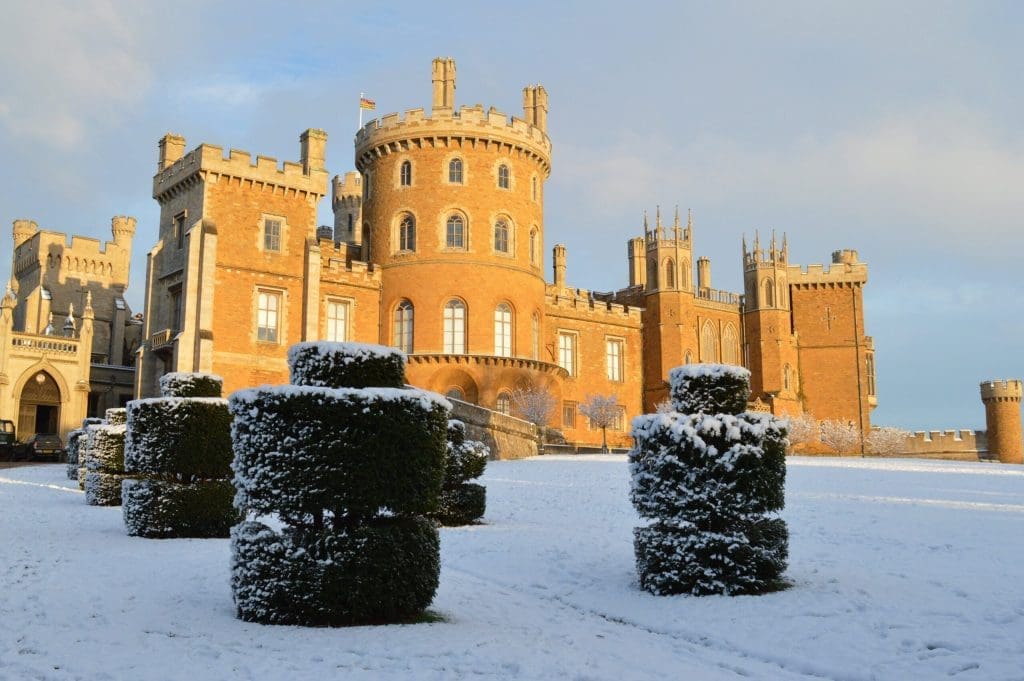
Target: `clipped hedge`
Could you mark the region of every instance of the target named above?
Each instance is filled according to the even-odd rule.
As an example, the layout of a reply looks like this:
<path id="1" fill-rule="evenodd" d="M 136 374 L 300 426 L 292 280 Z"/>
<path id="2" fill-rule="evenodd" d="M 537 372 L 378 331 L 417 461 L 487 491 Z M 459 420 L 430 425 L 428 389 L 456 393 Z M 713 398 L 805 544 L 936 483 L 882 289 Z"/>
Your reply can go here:
<path id="1" fill-rule="evenodd" d="M 427 392 L 386 388 L 342 389 L 296 386 L 258 388 L 238 391 L 232 395 L 235 484 L 239 503 L 255 513 L 279 513 L 297 521 L 307 514 L 342 506 L 348 516 L 374 517 L 382 507 L 396 514 L 424 514 L 435 508 L 444 474 L 444 460 L 436 454 L 444 448 L 447 425 L 447 403 Z"/>
<path id="2" fill-rule="evenodd" d="M 290 371 L 290 382 L 294 385 L 321 387 L 345 387 L 349 388 L 384 387 L 402 388 L 405 384 L 405 354 L 398 349 L 377 345 L 347 342 L 321 342 L 297 343 L 289 348 L 288 359 Z"/>
<path id="3" fill-rule="evenodd" d="M 121 492 L 122 488 L 122 482 L 127 479 L 127 475 L 90 471 L 84 475 L 84 485 L 86 504 L 94 506 L 119 506 L 122 502 Z"/>
<path id="4" fill-rule="evenodd" d="M 438 533 L 431 521 L 420 517 L 385 517 L 366 521 L 344 529 L 312 536 L 292 531 L 278 534 L 262 523 L 249 521 L 237 526 L 232 533 L 232 583 L 240 619 L 274 624 L 347 625 L 410 621 L 430 605 L 439 583 L 440 566 Z"/>
<path id="5" fill-rule="evenodd" d="M 294 385 L 241 390 L 230 396 L 237 510 L 242 514 L 274 514 L 285 526 L 279 533 L 256 521 L 243 522 L 232 530 L 232 589 L 239 617 L 248 621 L 311 625 L 348 625 L 411 621 L 429 605 L 438 585 L 440 560 L 438 527 L 425 516 L 436 510 L 445 474 L 449 403 L 438 395 L 404 388 L 404 354 L 388 348 L 344 343 L 303 343 L 289 349 L 289 364 Z"/>
<path id="6" fill-rule="evenodd" d="M 645 415 L 634 419 L 632 433 L 635 443 L 629 454 L 632 479 L 631 500 L 640 515 L 655 522 L 634 530 L 634 546 L 640 586 L 655 594 L 754 594 L 780 588 L 788 557 L 788 532 L 785 522 L 776 515 L 784 506 L 786 429 L 782 422 L 769 415 L 742 412 L 749 393 L 747 370 L 737 367 L 719 365 L 688 365 L 669 372 L 673 407 L 689 409 L 689 413 L 671 412 Z"/>
<path id="7" fill-rule="evenodd" d="M 444 483 L 437 509 L 431 516 L 443 525 L 450 526 L 458 526 L 478 522 L 485 512 L 486 506 L 486 489 L 481 485 L 468 482 L 483 475 L 489 455 L 489 449 L 482 442 L 466 439 L 466 431 L 465 424 L 457 420 L 448 421 Z"/>
<path id="8" fill-rule="evenodd" d="M 187 479 L 229 478 L 231 474 L 231 418 L 226 400 L 215 397 L 191 398 L 165 397 L 129 401 L 127 415 L 129 427 L 126 439 L 125 465 L 127 470 L 137 474 L 181 476 Z M 180 380 L 175 385 L 187 384 Z"/>
<path id="9" fill-rule="evenodd" d="M 67 462 L 66 473 L 69 480 L 77 480 L 80 466 L 79 459 L 80 442 L 84 442 L 86 433 L 81 429 L 77 429 L 71 431 L 68 435 L 66 444 Z"/>
<path id="10" fill-rule="evenodd" d="M 92 435 L 86 466 L 87 470 L 114 474 L 121 474 L 125 473 L 124 466 L 125 436 L 126 427 L 122 424 L 117 425 L 105 425 L 97 426 Z"/>
<path id="11" fill-rule="evenodd" d="M 231 527 L 243 517 L 233 506 L 235 491 L 231 481 L 231 418 L 227 401 L 219 397 L 222 383 L 220 377 L 209 374 L 171 373 L 161 378 L 161 387 L 164 397 L 131 401 L 128 405 L 125 465 L 129 472 L 143 479 L 125 482 L 123 516 L 128 535 L 152 538 L 188 537 L 200 538 L 229 536 Z"/>
<path id="12" fill-rule="evenodd" d="M 219 537 L 229 536 L 231 527 L 242 520 L 232 504 L 235 491 L 230 481 L 225 480 L 196 483 L 180 483 L 147 479 L 124 480 L 122 487 L 123 517 L 129 535 L 151 538 L 164 538 L 184 536 L 196 538 Z"/>
<path id="13" fill-rule="evenodd" d="M 194 398 L 210 397 L 219 398 L 222 393 L 223 379 L 215 374 L 201 373 L 171 372 L 160 377 L 159 382 L 162 396 L 167 397 Z"/>
<path id="14" fill-rule="evenodd" d="M 103 422 L 108 425 L 124 425 L 126 422 L 126 408 L 112 408 L 106 410 Z"/>

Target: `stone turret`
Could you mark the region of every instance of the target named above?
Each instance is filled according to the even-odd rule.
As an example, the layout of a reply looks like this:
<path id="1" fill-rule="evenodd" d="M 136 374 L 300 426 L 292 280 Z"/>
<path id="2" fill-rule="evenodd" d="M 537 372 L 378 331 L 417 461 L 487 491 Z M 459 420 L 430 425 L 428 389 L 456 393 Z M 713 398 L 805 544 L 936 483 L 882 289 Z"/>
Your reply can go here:
<path id="1" fill-rule="evenodd" d="M 16 248 L 34 236 L 38 231 L 38 226 L 35 221 L 23 219 L 19 219 L 13 221 L 13 229 L 14 247 Z"/>
<path id="2" fill-rule="evenodd" d="M 158 172 L 170 166 L 184 155 L 186 140 L 184 137 L 171 133 L 167 133 L 160 139 L 159 143 Z"/>
<path id="3" fill-rule="evenodd" d="M 334 241 L 358 245 L 362 243 L 362 213 L 361 209 L 362 201 L 362 178 L 358 172 L 350 171 L 343 176 L 334 176 L 332 184 L 332 207 L 334 215 Z"/>
<path id="4" fill-rule="evenodd" d="M 115 244 L 121 248 L 130 251 L 137 224 L 136 218 L 128 216 L 113 216 L 111 223 L 111 229 Z"/>
<path id="5" fill-rule="evenodd" d="M 566 283 L 567 250 L 565 244 L 556 244 L 553 249 L 554 277 L 554 285 L 557 291 L 565 288 Z"/>
<path id="6" fill-rule="evenodd" d="M 308 129 L 300 135 L 300 162 L 303 166 L 305 174 L 309 174 L 311 170 L 325 170 L 326 145 L 328 136 L 325 131 L 318 129 Z"/>
<path id="7" fill-rule="evenodd" d="M 981 398 L 985 406 L 986 416 L 988 450 L 990 455 L 996 457 L 1001 463 L 1024 463 L 1024 439 L 1022 435 L 1021 416 L 1022 380 L 1017 379 L 987 381 L 980 384 Z"/>
<path id="8" fill-rule="evenodd" d="M 434 58 L 432 65 L 432 79 L 433 89 L 432 110 L 436 113 L 452 113 L 454 109 L 454 103 L 456 72 L 455 62 L 452 57 L 445 58 Z"/>

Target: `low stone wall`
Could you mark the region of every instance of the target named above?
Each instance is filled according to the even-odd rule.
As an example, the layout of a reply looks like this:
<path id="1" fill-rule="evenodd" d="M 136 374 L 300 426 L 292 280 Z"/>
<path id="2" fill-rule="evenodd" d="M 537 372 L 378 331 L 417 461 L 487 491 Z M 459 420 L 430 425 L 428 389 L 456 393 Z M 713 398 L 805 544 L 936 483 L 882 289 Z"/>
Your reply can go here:
<path id="1" fill-rule="evenodd" d="M 928 458 L 936 458 L 962 460 L 977 460 L 990 458 L 987 448 L 986 431 L 962 430 L 949 430 L 939 431 L 917 431 L 907 440 L 905 456 Z"/>
<path id="2" fill-rule="evenodd" d="M 515 459 L 536 456 L 538 452 L 536 426 L 526 421 L 452 398 L 447 398 L 453 406 L 451 418 L 465 422 L 468 438 L 484 442 L 490 449 L 492 459 Z"/>

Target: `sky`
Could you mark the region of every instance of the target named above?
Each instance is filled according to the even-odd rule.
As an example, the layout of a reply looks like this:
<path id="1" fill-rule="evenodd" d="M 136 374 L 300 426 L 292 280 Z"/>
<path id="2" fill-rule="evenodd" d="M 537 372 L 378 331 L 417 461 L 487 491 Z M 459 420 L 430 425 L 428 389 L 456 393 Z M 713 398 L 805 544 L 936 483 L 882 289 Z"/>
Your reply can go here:
<path id="1" fill-rule="evenodd" d="M 334 175 L 351 169 L 360 91 L 377 102 L 377 115 L 431 105 L 430 60 L 449 55 L 458 63 L 457 104 L 494 106 L 511 115 L 521 115 L 521 87 L 541 82 L 549 93 L 548 131 L 553 143 L 553 172 L 545 190 L 546 244 L 567 244 L 569 284 L 602 292 L 627 285 L 626 240 L 641 233 L 643 211 L 693 210 L 695 252 L 712 258 L 714 287 L 742 291 L 740 236 L 786 232 L 793 263 L 828 263 L 833 249 L 855 248 L 871 271 L 865 293 L 866 330 L 875 340 L 879 403 L 871 421 L 913 430 L 985 427 L 978 383 L 987 379 L 1024 376 L 1024 286 L 1020 278 L 1024 212 L 1024 40 L 1024 6 L 1013 2 L 539 2 L 495 3 L 206 2 L 142 3 L 95 0 L 8 2 L 0 43 L 0 223 L 28 217 L 45 229 L 110 239 L 109 217 L 125 213 L 138 218 L 128 303 L 141 312 L 146 252 L 155 244 L 159 209 L 150 195 L 159 138 L 168 131 L 186 136 L 188 150 L 204 142 L 297 161 L 298 135 L 311 126 L 329 132 L 327 168 Z M 11 240 L 0 238 L 0 262 L 10 262 Z M 320 204 L 320 223 L 331 224 L 329 199 Z"/>

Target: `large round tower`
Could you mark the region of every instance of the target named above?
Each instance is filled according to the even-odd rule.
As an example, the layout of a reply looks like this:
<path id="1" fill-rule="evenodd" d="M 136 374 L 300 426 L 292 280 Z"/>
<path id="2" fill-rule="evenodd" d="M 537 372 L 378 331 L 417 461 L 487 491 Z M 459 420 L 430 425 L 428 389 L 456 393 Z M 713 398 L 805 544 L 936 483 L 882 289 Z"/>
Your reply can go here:
<path id="1" fill-rule="evenodd" d="M 489 406 L 514 376 L 501 377 L 502 369 L 518 368 L 541 374 L 556 372 L 539 362 L 538 334 L 543 314 L 545 287 L 543 275 L 543 186 L 550 173 L 551 144 L 546 132 L 547 94 L 542 86 L 525 87 L 522 119 L 480 106 L 455 108 L 455 62 L 451 58 L 433 60 L 433 104 L 429 117 L 421 108 L 387 115 L 364 126 L 356 135 L 356 165 L 362 179 L 363 256 L 382 271 L 381 342 L 410 352 L 409 379 L 416 384 Z"/>
<path id="2" fill-rule="evenodd" d="M 1003 463 L 1024 463 L 1024 437 L 1022 437 L 1021 415 L 1022 381 L 1018 380 L 997 380 L 980 383 L 980 390 L 986 413 L 988 451 Z"/>

